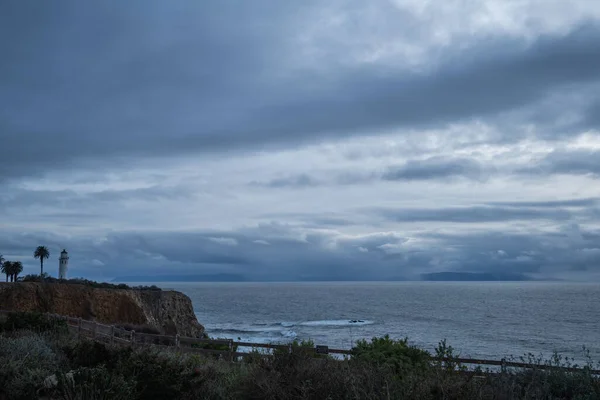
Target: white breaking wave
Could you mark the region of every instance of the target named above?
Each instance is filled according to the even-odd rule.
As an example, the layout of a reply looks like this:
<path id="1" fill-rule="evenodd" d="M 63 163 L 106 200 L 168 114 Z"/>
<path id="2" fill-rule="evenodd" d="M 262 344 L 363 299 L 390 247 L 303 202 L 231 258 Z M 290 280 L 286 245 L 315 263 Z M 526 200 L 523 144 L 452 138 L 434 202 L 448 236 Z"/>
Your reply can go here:
<path id="1" fill-rule="evenodd" d="M 344 320 L 340 319 L 341 320 L 317 320 L 313 321 L 293 322 L 283 322 L 275 323 L 274 326 L 289 327 L 301 326 L 306 327 L 342 327 L 363 326 L 370 325 L 374 324 L 374 321 L 357 319 Z"/>
<path id="2" fill-rule="evenodd" d="M 365 320 L 321 320 L 317 321 L 309 321 L 298 323 L 302 326 L 313 327 L 343 327 L 362 326 L 371 325 L 375 323 L 373 321 Z"/>

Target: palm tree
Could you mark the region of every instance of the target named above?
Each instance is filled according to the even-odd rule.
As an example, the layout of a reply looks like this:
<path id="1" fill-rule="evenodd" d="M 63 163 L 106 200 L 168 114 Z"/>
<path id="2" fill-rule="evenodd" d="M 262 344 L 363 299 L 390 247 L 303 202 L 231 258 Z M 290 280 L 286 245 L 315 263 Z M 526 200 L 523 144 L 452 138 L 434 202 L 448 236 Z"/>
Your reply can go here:
<path id="1" fill-rule="evenodd" d="M 40 278 L 44 277 L 43 276 L 43 265 L 44 259 L 48 259 L 50 255 L 50 253 L 46 246 L 39 246 L 35 249 L 34 254 L 35 259 L 39 258 L 41 267 Z"/>
<path id="2" fill-rule="evenodd" d="M 9 261 L 3 261 L 1 266 L 0 267 L 0 273 L 5 274 L 6 276 L 6 282 L 10 281 L 9 280 L 9 276 L 12 275 L 12 263 Z"/>
<path id="3" fill-rule="evenodd" d="M 23 266 L 21 261 L 14 261 L 16 262 L 12 262 L 12 276 L 11 280 L 14 282 L 17 281 L 18 276 L 23 270 Z"/>

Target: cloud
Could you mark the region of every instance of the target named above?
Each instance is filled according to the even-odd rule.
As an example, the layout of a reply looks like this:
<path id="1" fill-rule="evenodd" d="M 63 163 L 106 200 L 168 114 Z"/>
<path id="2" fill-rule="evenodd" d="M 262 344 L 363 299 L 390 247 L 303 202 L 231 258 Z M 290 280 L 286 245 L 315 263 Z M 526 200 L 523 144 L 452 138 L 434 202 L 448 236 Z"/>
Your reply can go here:
<path id="1" fill-rule="evenodd" d="M 549 200 L 547 201 L 503 201 L 489 202 L 488 205 L 495 206 L 504 206 L 522 208 L 522 207 L 533 208 L 558 208 L 569 207 L 582 208 L 598 206 L 600 203 L 600 198 L 584 198 L 582 199 Z"/>
<path id="2" fill-rule="evenodd" d="M 106 6 L 61 5 L 61 10 L 33 10 L 25 5 L 12 5 L 3 14 L 2 50 L 8 61 L 2 69 L 1 127 L 7 160 L 0 167 L 2 180 L 41 174 L 44 170 L 60 168 L 129 165 L 133 158 L 146 157 L 157 159 L 172 156 L 287 146 L 361 134 L 374 134 L 383 129 L 414 128 L 445 125 L 474 118 L 485 118 L 534 103 L 563 88 L 589 85 L 600 78 L 597 67 L 600 57 L 596 44 L 600 31 L 594 22 L 573 27 L 566 33 L 543 33 L 530 43 L 510 37 L 474 38 L 461 48 L 449 47 L 431 62 L 431 68 L 418 70 L 361 62 L 340 65 L 323 62 L 321 68 L 296 69 L 284 60 L 292 59 L 307 20 L 320 8 L 319 4 L 269 6 L 269 12 L 264 14 L 262 2 L 231 8 L 215 2 L 178 8 L 155 2 L 141 4 L 132 1 L 116 15 Z M 8 38 L 17 36 L 25 38 L 18 47 Z M 29 146 L 50 137 L 43 148 Z M 100 27 L 111 34 L 98 34 Z"/>
<path id="3" fill-rule="evenodd" d="M 423 160 L 411 160 L 400 166 L 391 167 L 383 174 L 382 179 L 391 181 L 404 180 L 408 181 L 415 180 L 442 179 L 456 177 L 462 177 L 474 179 L 482 179 L 484 167 L 474 160 L 470 159 L 449 159 L 430 158 Z"/>
<path id="4" fill-rule="evenodd" d="M 522 172 L 528 172 L 546 174 L 564 174 L 579 175 L 590 174 L 596 177 L 600 176 L 600 163 L 597 162 L 600 158 L 600 151 L 581 150 L 569 151 L 559 150 L 549 154 L 541 160 L 538 166 L 530 169 L 523 169 Z"/>
<path id="5" fill-rule="evenodd" d="M 532 220 L 543 219 L 555 221 L 564 221 L 572 219 L 572 213 L 566 210 L 560 209 L 540 209 L 520 208 L 493 206 L 471 206 L 467 207 L 437 208 L 428 209 L 422 208 L 388 209 L 373 210 L 375 213 L 393 221 L 406 222 L 439 222 L 472 223 L 497 222 L 520 220 Z"/>
<path id="6" fill-rule="evenodd" d="M 318 180 L 312 177 L 307 174 L 299 174 L 301 175 L 292 176 L 284 178 L 279 178 L 271 180 L 265 183 L 256 182 L 252 182 L 251 185 L 263 186 L 273 188 L 293 187 L 300 188 L 307 187 L 316 186 L 320 184 Z"/>
<path id="7" fill-rule="evenodd" d="M 134 0 L 127 2 L 39 4 L 35 8 L 25 2 L 0 2 L 0 145 L 0 252 L 24 261 L 27 273 L 38 271 L 31 251 L 41 243 L 51 248 L 50 272 L 62 247 L 69 249 L 73 275 L 108 278 L 124 274 L 232 274 L 253 280 L 392 279 L 419 277 L 422 273 L 450 271 L 520 271 L 545 277 L 593 276 L 597 272 L 600 213 L 598 188 L 600 140 L 597 112 L 600 101 L 600 6 L 588 1 L 528 0 L 518 4 L 497 0 L 427 4 L 417 1 L 241 2 L 234 5 L 215 1 L 170 3 Z"/>
<path id="8" fill-rule="evenodd" d="M 529 273 L 547 277 L 562 271 L 596 271 L 600 268 L 597 241 L 600 231 L 592 231 L 576 226 L 565 225 L 558 232 L 501 232 L 445 234 L 427 232 L 413 237 L 404 237 L 396 233 L 349 236 L 334 231 L 326 232 L 311 231 L 306 233 L 310 239 L 305 242 L 287 239 L 270 240 L 271 246 L 256 246 L 260 230 L 227 233 L 238 241 L 237 260 L 228 255 L 226 246 L 201 240 L 217 232 L 202 232 L 186 234 L 163 232 L 140 234 L 118 233 L 106 236 L 108 240 L 98 245 L 82 238 L 63 241 L 70 250 L 71 262 L 70 274 L 110 277 L 124 273 L 123 265 L 128 265 L 126 275 L 153 276 L 168 275 L 164 268 L 165 263 L 175 265 L 181 274 L 204 274 L 233 273 L 248 279 L 260 280 L 317 279 L 383 279 L 414 278 L 424 273 L 448 270 L 476 272 L 514 272 Z M 34 259 L 25 260 L 27 272 L 34 272 L 39 266 Z M 102 256 L 102 265 L 92 256 Z M 46 268 L 52 273 L 51 260 Z M 179 243 L 174 252 L 173 242 Z M 370 269 L 364 269 L 365 262 Z"/>
<path id="9" fill-rule="evenodd" d="M 217 237 L 218 238 L 212 237 L 208 239 L 216 243 L 228 246 L 237 246 L 238 244 L 237 240 L 233 238 Z"/>

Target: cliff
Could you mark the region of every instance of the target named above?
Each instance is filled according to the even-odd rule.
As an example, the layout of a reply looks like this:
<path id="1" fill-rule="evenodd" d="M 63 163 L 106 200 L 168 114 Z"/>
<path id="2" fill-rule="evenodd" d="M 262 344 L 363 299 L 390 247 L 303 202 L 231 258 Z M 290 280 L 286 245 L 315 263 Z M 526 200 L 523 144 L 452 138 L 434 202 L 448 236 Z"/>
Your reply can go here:
<path id="1" fill-rule="evenodd" d="M 202 335 L 205 328 L 197 322 L 190 299 L 182 293 L 174 291 L 159 291 L 128 289 L 100 289 L 81 285 L 52 283 L 20 283 L 0 283 L 0 310 L 46 312 L 92 320 L 107 324 L 120 324 L 149 325 L 168 335 L 180 334 L 181 336 L 198 337 Z"/>

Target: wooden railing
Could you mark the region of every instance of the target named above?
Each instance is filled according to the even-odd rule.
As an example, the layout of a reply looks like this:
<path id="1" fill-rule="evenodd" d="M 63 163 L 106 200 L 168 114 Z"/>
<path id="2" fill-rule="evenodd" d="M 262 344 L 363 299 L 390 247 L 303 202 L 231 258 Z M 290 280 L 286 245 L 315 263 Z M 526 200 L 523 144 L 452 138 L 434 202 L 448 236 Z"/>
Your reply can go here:
<path id="1" fill-rule="evenodd" d="M 254 353 L 235 351 L 241 347 L 250 348 L 254 350 L 262 349 L 261 356 L 271 356 L 270 351 L 277 349 L 289 352 L 293 352 L 293 346 L 289 344 L 275 344 L 234 341 L 230 339 L 212 339 L 142 333 L 124 329 L 114 325 L 107 325 L 85 319 L 47 313 L 48 317 L 65 320 L 71 332 L 81 337 L 86 337 L 100 342 L 118 345 L 136 346 L 149 345 L 173 349 L 180 352 L 193 352 L 219 355 L 225 358 L 232 360 L 253 355 Z M 433 362 L 449 363 L 473 366 L 531 369 L 551 369 L 569 372 L 578 372 L 584 369 L 573 367 L 563 367 L 502 360 L 490 360 L 466 358 L 434 358 Z M 317 354 L 335 354 L 351 356 L 355 353 L 351 350 L 339 349 L 333 349 L 326 346 L 316 346 L 311 349 L 303 348 L 304 351 L 311 351 Z M 203 345 L 216 346 L 226 346 L 225 350 L 218 350 L 200 347 Z M 14 312 L 0 310 L 0 316 L 4 316 Z M 600 370 L 589 370 L 592 375 L 600 375 Z"/>

